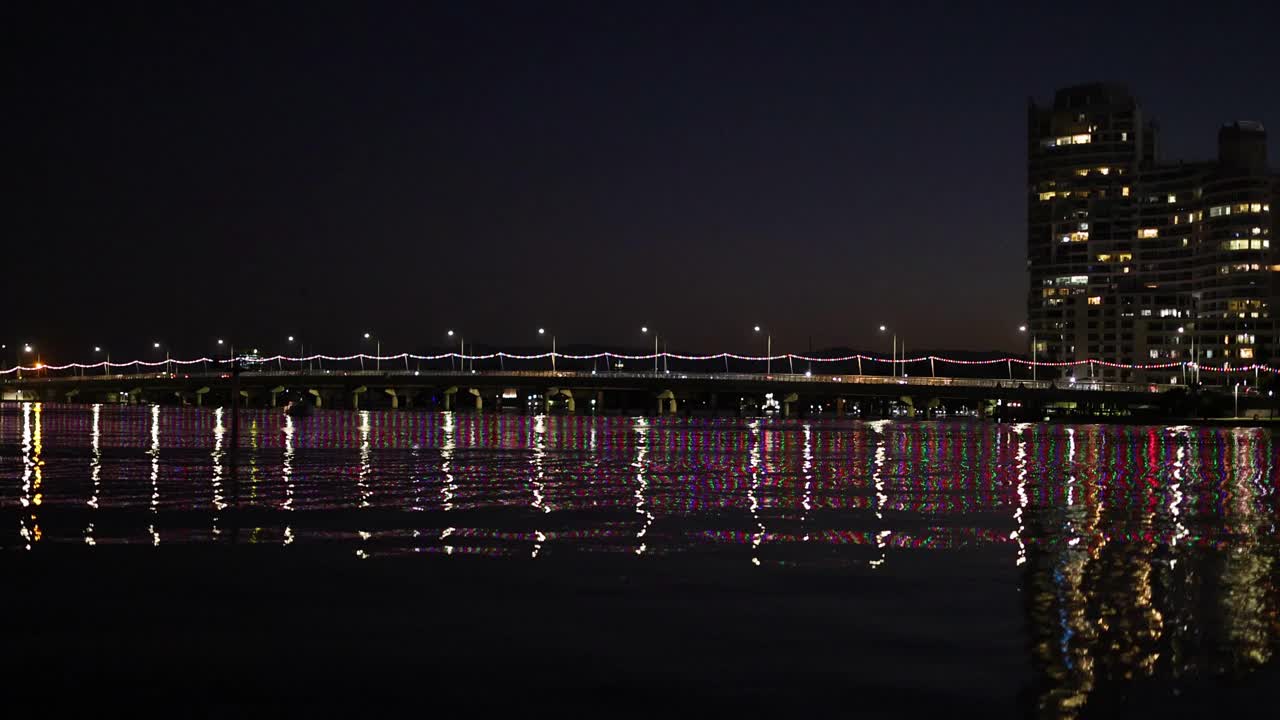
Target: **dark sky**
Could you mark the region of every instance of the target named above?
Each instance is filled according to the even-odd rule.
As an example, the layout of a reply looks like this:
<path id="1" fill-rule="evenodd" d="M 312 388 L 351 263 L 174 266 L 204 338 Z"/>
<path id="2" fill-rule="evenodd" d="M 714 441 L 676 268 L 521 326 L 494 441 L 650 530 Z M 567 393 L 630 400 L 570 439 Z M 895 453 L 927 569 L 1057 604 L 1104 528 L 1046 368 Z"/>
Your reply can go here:
<path id="1" fill-rule="evenodd" d="M 674 349 L 758 351 L 751 324 L 770 326 L 780 351 L 839 344 L 880 349 L 875 326 L 890 323 L 916 348 L 1015 349 L 1024 309 L 1025 105 L 1030 95 L 1047 101 L 1058 86 L 1096 80 L 1126 81 L 1162 125 L 1165 158 L 1208 158 L 1220 122 L 1245 117 L 1279 125 L 1277 9 L 1265 3 L 1052 4 L 888 3 L 469 3 L 7 3 L 3 10 L 4 196 L 0 340 L 31 340 L 67 354 L 96 343 L 113 343 L 118 358 L 161 338 L 186 354 L 203 352 L 216 335 L 265 346 L 291 332 L 330 352 L 355 350 L 359 333 L 372 328 L 392 350 L 441 345 L 450 326 L 483 343 L 533 346 L 539 324 L 554 330 L 561 341 L 642 345 L 641 322 L 664 329 Z"/>

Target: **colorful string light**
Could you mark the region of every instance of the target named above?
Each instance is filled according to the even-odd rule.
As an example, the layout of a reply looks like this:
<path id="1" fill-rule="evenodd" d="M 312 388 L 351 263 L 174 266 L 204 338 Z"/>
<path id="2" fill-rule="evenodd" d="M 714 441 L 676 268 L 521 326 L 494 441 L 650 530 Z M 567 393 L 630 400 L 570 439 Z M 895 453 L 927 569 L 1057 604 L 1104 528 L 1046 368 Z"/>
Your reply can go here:
<path id="1" fill-rule="evenodd" d="M 550 352 L 523 354 L 500 352 L 481 354 L 450 352 L 431 355 L 404 353 L 389 355 L 374 355 L 363 353 L 340 356 L 317 354 L 302 356 L 278 355 L 254 359 L 255 365 L 276 362 L 300 363 L 318 361 L 340 362 L 369 361 L 379 362 L 401 360 L 430 361 L 450 359 L 471 360 L 507 359 L 524 361 L 557 359 L 580 360 L 622 360 L 635 361 L 669 359 L 699 362 L 731 360 L 755 362 L 792 360 L 813 363 L 859 362 L 909 365 L 932 362 L 964 366 L 983 366 L 1001 364 L 1016 364 L 1022 367 L 1066 368 L 1090 365 L 1129 370 L 1165 370 L 1183 367 L 1218 373 L 1243 372 L 1259 372 L 1280 373 L 1280 369 L 1263 364 L 1232 366 L 1228 364 L 1208 365 L 1185 361 L 1158 363 L 1122 363 L 1092 358 L 1068 361 L 1035 361 L 1013 357 L 978 360 L 965 360 L 932 355 L 893 360 L 877 356 L 858 354 L 835 357 L 820 357 L 789 353 L 761 356 L 754 356 L 723 352 L 714 354 L 695 355 L 666 352 L 639 354 L 604 352 L 581 354 Z M 28 366 L 20 365 L 0 370 L 0 376 L 21 372 L 131 368 L 153 368 L 172 365 L 185 366 L 207 363 L 226 365 L 233 361 L 229 358 L 214 358 L 203 357 L 192 359 L 172 359 L 152 361 L 134 360 L 123 362 L 100 361 L 95 363 L 39 364 Z"/>

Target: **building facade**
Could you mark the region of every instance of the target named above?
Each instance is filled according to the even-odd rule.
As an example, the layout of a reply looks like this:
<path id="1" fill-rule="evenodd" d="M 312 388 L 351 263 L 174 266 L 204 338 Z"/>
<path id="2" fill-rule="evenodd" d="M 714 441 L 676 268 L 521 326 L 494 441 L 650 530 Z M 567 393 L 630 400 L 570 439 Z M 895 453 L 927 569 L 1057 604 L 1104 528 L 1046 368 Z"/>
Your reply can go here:
<path id="1" fill-rule="evenodd" d="M 1220 128 L 1218 159 L 1209 162 L 1165 163 L 1158 158 L 1158 126 L 1148 118 L 1126 88 L 1112 84 L 1091 84 L 1059 90 L 1049 107 L 1030 102 L 1028 118 L 1028 330 L 1036 359 L 1055 361 L 1101 359 L 1123 364 L 1194 362 L 1202 364 L 1240 366 L 1280 359 L 1275 313 L 1280 307 L 1280 249 L 1270 248 L 1275 226 L 1272 210 L 1280 183 L 1267 167 L 1265 130 L 1259 122 L 1236 122 Z M 1091 369 L 1063 369 L 1062 375 L 1092 373 L 1100 379 L 1176 383 L 1194 380 L 1181 369 L 1140 371 L 1095 364 Z"/>

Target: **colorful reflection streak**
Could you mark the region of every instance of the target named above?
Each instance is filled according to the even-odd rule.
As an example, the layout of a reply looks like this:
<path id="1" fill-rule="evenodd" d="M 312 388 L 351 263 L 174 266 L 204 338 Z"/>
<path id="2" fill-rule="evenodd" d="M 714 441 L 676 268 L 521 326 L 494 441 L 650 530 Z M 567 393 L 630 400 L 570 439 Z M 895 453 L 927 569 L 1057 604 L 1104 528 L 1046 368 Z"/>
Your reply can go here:
<path id="1" fill-rule="evenodd" d="M 614 555 L 621 562 L 709 561 L 759 572 L 813 571 L 887 579 L 918 557 L 984 557 L 1020 581 L 1036 681 L 1036 709 L 1043 717 L 1071 717 L 1098 705 L 1127 683 L 1169 682 L 1249 671 L 1272 660 L 1280 633 L 1276 584 L 1276 450 L 1268 433 L 1258 430 L 974 423 L 803 422 L 391 412 L 327 412 L 295 420 L 263 410 L 243 414 L 237 466 L 231 464 L 229 419 L 225 410 L 25 405 L 0 407 L 0 529 L 0 549 L 33 555 L 73 546 L 89 554 L 111 545 L 161 546 L 217 542 L 318 548 L 369 560 L 427 554 L 505 557 L 522 563 L 583 553 Z"/>

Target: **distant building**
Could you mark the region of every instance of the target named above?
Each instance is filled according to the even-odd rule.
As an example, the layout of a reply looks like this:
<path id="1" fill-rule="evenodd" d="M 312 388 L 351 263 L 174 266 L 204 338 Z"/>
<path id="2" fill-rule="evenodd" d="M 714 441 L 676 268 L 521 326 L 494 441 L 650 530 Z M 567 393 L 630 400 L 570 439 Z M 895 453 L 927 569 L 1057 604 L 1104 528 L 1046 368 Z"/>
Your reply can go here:
<path id="1" fill-rule="evenodd" d="M 1195 360 L 1203 364 L 1239 366 L 1278 359 L 1277 313 L 1280 309 L 1280 249 L 1270 247 L 1276 227 L 1272 207 L 1280 190 L 1280 179 L 1266 168 L 1266 131 L 1259 122 L 1238 121 L 1220 128 L 1217 161 L 1169 164 L 1158 161 L 1158 126 L 1145 116 L 1127 88 L 1112 84 L 1090 84 L 1058 90 L 1050 108 L 1030 103 L 1028 118 L 1028 320 L 1037 359 L 1055 361 L 1095 358 L 1125 363 L 1156 363 Z M 1105 379 L 1183 383 L 1182 370 L 1140 372 L 1100 366 L 1094 372 Z"/>

